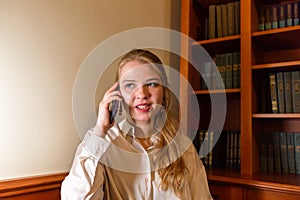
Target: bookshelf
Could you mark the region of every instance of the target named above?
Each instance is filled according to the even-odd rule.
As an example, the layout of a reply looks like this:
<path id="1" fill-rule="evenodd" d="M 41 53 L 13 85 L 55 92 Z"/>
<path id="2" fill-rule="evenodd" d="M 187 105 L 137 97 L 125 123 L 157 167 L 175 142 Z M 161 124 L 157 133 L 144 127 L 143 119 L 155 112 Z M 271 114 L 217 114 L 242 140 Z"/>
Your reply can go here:
<path id="1" fill-rule="evenodd" d="M 214 199 L 300 199 L 300 174 L 269 172 L 261 171 L 260 160 L 260 138 L 262 134 L 267 134 L 278 131 L 283 132 L 300 132 L 300 113 L 274 113 L 267 111 L 262 111 L 262 99 L 261 86 L 268 83 L 264 82 L 270 73 L 300 70 L 300 25 L 295 25 L 265 30 L 261 30 L 261 10 L 267 7 L 281 6 L 294 1 L 280 0 L 241 0 L 239 6 L 240 24 L 239 31 L 230 36 L 218 37 L 217 30 L 217 24 L 215 24 L 215 38 L 209 39 L 205 22 L 209 17 L 209 9 L 211 5 L 221 5 L 236 1 L 232 0 L 182 0 L 181 32 L 196 40 L 192 45 L 201 45 L 213 58 L 218 54 L 240 51 L 240 88 L 227 88 L 223 90 L 206 90 L 201 88 L 201 75 L 197 74 L 189 62 L 183 59 L 180 60 L 180 72 L 191 84 L 199 100 L 201 116 L 209 116 L 210 96 L 225 93 L 227 98 L 227 112 L 223 130 L 233 130 L 240 131 L 240 153 L 241 165 L 239 169 L 234 169 L 226 167 L 210 168 L 207 172 L 210 188 Z M 181 41 L 181 53 L 192 57 L 193 48 L 189 48 L 185 41 Z M 202 117 L 199 123 L 199 129 L 207 129 L 208 121 Z M 188 95 L 181 95 L 181 102 L 186 103 L 187 109 L 189 100 Z M 187 94 L 186 87 L 180 86 L 181 94 Z M 190 124 L 189 118 L 185 123 Z M 186 132 L 190 131 L 187 125 Z"/>

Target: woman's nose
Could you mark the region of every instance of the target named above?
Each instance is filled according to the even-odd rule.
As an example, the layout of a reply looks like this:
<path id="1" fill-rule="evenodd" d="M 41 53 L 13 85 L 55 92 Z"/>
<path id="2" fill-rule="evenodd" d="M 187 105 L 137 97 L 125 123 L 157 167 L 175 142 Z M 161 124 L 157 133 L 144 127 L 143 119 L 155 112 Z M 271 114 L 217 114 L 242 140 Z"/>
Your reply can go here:
<path id="1" fill-rule="evenodd" d="M 135 92 L 135 94 L 136 98 L 141 99 L 145 99 L 149 97 L 149 91 L 147 85 L 143 85 L 139 87 L 138 87 Z"/>

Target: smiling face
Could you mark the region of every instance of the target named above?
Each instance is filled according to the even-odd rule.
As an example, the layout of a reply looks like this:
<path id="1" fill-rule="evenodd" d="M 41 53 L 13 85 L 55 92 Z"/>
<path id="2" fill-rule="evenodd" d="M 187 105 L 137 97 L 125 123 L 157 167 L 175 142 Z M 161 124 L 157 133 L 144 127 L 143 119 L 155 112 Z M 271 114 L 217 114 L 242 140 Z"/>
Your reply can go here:
<path id="1" fill-rule="evenodd" d="M 136 60 L 126 62 L 120 69 L 119 76 L 120 89 L 124 102 L 128 105 L 128 109 L 132 119 L 137 125 L 146 125 L 150 123 L 150 122 L 160 109 L 162 104 L 163 94 L 163 87 L 161 78 L 158 72 L 153 68 L 155 67 L 149 64 L 145 64 L 141 62 Z"/>

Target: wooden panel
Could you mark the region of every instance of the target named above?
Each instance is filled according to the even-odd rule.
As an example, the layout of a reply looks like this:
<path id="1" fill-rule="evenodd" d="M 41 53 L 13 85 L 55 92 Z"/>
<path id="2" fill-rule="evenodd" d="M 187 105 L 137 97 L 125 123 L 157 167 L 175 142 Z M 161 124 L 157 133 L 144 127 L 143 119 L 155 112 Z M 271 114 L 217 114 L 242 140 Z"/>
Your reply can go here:
<path id="1" fill-rule="evenodd" d="M 210 189 L 212 196 L 214 200 L 241 200 L 242 198 L 242 188 L 233 186 L 228 186 L 216 184 L 210 184 Z"/>
<path id="2" fill-rule="evenodd" d="M 12 199 L 16 200 L 20 199 L 24 200 L 28 199 L 33 200 L 44 199 L 42 200 L 52 199 L 50 200 L 60 199 L 60 190 L 61 184 L 67 174 L 65 172 L 60 174 L 55 174 L 40 176 L 22 178 L 18 179 L 6 180 L 0 181 L 0 199 L 4 199 L 8 200 Z"/>
<path id="3" fill-rule="evenodd" d="M 299 200 L 300 198 L 300 194 L 292 193 L 279 192 L 264 190 L 249 189 L 245 189 L 243 195 L 243 199 L 248 200 L 254 200 L 252 199 L 259 200 L 295 200 Z"/>

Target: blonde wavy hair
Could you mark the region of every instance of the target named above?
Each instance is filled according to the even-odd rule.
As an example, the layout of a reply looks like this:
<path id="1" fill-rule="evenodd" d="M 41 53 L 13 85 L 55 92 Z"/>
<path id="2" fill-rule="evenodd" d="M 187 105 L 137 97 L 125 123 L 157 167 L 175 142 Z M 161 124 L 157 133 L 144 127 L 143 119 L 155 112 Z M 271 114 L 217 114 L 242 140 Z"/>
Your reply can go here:
<path id="1" fill-rule="evenodd" d="M 163 84 L 163 100 L 162 105 L 165 109 L 167 118 L 164 125 L 161 130 L 158 140 L 153 149 L 159 150 L 165 147 L 170 144 L 173 139 L 178 131 L 179 127 L 179 120 L 172 112 L 171 105 L 172 99 L 171 92 L 168 87 L 168 83 L 166 73 L 162 63 L 160 59 L 154 54 L 147 50 L 141 49 L 134 49 L 124 55 L 121 59 L 119 64 L 119 68 L 117 78 L 118 80 L 119 76 L 120 70 L 127 62 L 135 60 L 140 62 L 144 64 L 149 64 L 154 65 L 160 76 Z M 162 190 L 166 190 L 171 187 L 175 193 L 179 198 L 183 198 L 184 189 L 188 184 L 188 179 L 189 179 L 187 167 L 185 163 L 183 157 L 186 155 L 184 154 L 177 159 L 169 164 L 169 165 L 157 170 L 162 180 L 160 186 Z M 174 150 L 176 151 L 176 146 Z M 166 156 L 165 154 L 162 155 Z"/>

